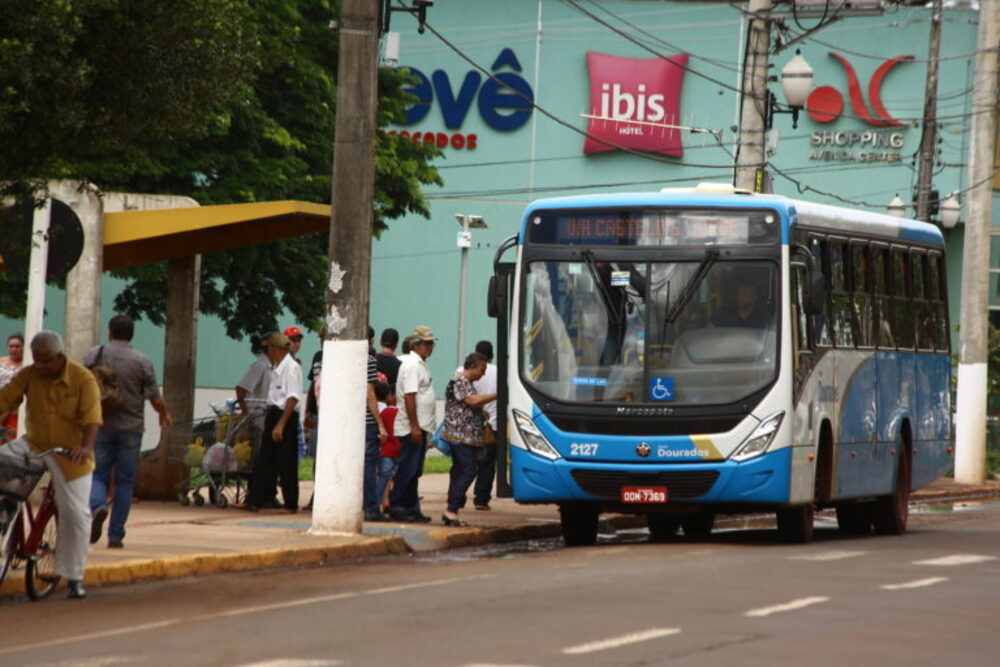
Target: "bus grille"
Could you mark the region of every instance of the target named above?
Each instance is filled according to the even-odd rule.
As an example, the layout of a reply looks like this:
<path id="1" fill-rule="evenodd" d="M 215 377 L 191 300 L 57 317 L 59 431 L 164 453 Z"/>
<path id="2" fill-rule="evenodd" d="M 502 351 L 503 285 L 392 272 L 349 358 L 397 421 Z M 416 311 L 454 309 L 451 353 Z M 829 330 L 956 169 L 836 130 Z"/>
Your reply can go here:
<path id="1" fill-rule="evenodd" d="M 719 475 L 718 471 L 713 470 L 701 471 L 668 471 L 656 473 L 642 473 L 573 469 L 571 475 L 584 492 L 600 497 L 615 500 L 620 499 L 620 489 L 624 486 L 665 486 L 668 490 L 668 499 L 687 498 L 697 497 L 708 493 Z"/>

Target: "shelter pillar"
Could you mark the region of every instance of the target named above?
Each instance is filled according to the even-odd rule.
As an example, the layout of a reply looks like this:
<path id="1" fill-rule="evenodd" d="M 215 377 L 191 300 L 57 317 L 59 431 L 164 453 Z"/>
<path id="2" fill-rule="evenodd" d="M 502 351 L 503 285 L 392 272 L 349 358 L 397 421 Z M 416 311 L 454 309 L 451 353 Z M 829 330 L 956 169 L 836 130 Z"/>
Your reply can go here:
<path id="1" fill-rule="evenodd" d="M 66 278 L 65 339 L 67 357 L 79 361 L 87 351 L 97 344 L 100 339 L 101 328 L 100 324 L 102 296 L 103 258 L 103 199 L 94 189 L 76 182 L 61 181 L 49 184 L 51 196 L 64 202 L 76 213 L 82 226 L 84 242 L 80 259 Z"/>

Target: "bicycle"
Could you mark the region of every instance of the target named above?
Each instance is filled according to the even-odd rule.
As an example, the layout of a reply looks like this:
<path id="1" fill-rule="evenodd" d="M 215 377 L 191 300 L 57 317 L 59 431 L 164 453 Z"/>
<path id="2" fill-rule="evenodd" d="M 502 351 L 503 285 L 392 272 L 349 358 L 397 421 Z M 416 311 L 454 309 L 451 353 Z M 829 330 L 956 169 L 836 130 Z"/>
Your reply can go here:
<path id="1" fill-rule="evenodd" d="M 30 495 L 47 470 L 40 459 L 55 454 L 71 457 L 70 449 L 54 448 L 38 453 L 23 454 L 24 465 L 18 466 L 5 462 L 0 463 L 0 480 L 22 480 L 16 489 L 0 487 L 0 585 L 11 569 L 18 568 L 22 562 L 26 563 L 25 576 L 25 587 L 29 598 L 35 602 L 51 596 L 61 577 L 54 572 L 55 554 L 58 537 L 57 519 L 58 513 L 53 487 L 51 483 L 44 488 L 42 499 L 37 508 L 32 506 Z"/>

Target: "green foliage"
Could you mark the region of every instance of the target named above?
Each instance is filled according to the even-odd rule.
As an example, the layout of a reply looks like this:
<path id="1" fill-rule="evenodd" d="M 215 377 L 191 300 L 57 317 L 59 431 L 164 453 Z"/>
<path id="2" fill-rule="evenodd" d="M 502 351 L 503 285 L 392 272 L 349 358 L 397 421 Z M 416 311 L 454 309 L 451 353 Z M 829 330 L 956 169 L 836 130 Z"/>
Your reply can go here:
<path id="1" fill-rule="evenodd" d="M 425 460 L 423 472 L 425 474 L 446 473 L 450 471 L 452 463 L 451 457 L 443 455 L 428 455 Z"/>
<path id="2" fill-rule="evenodd" d="M 336 109 L 337 34 L 328 28 L 340 3 L 327 0 L 179 0 L 168 4 L 135 0 L 91 0 L 36 3 L 29 0 L 0 0 L 22 11 L 0 11 L 0 33 L 32 42 L 30 50 L 0 41 L 0 145 L 4 145 L 10 133 L 23 134 L 24 150 L 0 151 L 0 173 L 13 175 L 21 193 L 33 191 L 29 177 L 87 179 L 108 190 L 188 195 L 205 205 L 293 199 L 330 203 Z M 237 339 L 275 327 L 286 308 L 302 324 L 318 330 L 325 310 L 328 241 L 324 234 L 203 256 L 200 311 L 223 318 L 228 336 Z M 376 181 L 372 229 L 377 236 L 391 220 L 409 214 L 429 215 L 421 186 L 443 182 L 428 162 L 439 149 L 381 132 L 377 134 Z M 166 270 L 162 264 L 114 272 L 128 284 L 115 300 L 116 310 L 162 325 L 165 316 Z M 379 126 L 401 120 L 410 98 L 402 91 L 409 77 L 405 70 L 379 71 Z M 39 99 L 45 92 L 75 101 L 61 116 L 49 105 L 30 103 L 34 115 L 15 125 L 17 93 L 5 94 L 19 76 L 30 80 L 30 89 Z M 12 316 L 23 307 L 24 287 L 1 279 L 0 313 Z M 37 70 L 28 75 L 13 65 L 25 65 L 39 49 L 47 55 Z M 44 5 L 41 21 L 29 18 L 28 6 Z M 47 140 L 49 133 L 70 138 L 60 143 Z"/>

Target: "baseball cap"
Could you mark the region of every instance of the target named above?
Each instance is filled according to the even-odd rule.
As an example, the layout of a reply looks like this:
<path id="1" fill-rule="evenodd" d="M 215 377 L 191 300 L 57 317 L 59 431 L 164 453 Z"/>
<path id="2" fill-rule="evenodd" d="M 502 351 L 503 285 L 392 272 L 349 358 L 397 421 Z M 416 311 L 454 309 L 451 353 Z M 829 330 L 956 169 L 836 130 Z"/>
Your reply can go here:
<path id="1" fill-rule="evenodd" d="M 286 327 L 283 333 L 286 336 L 291 339 L 297 336 L 301 338 L 303 335 L 301 329 L 294 325 Z"/>
<path id="2" fill-rule="evenodd" d="M 427 326 L 422 325 L 414 328 L 411 337 L 422 341 L 435 341 L 437 340 L 431 328 Z"/>
<path id="3" fill-rule="evenodd" d="M 265 344 L 282 349 L 289 349 L 291 346 L 291 342 L 286 334 L 275 333 L 265 340 Z"/>

